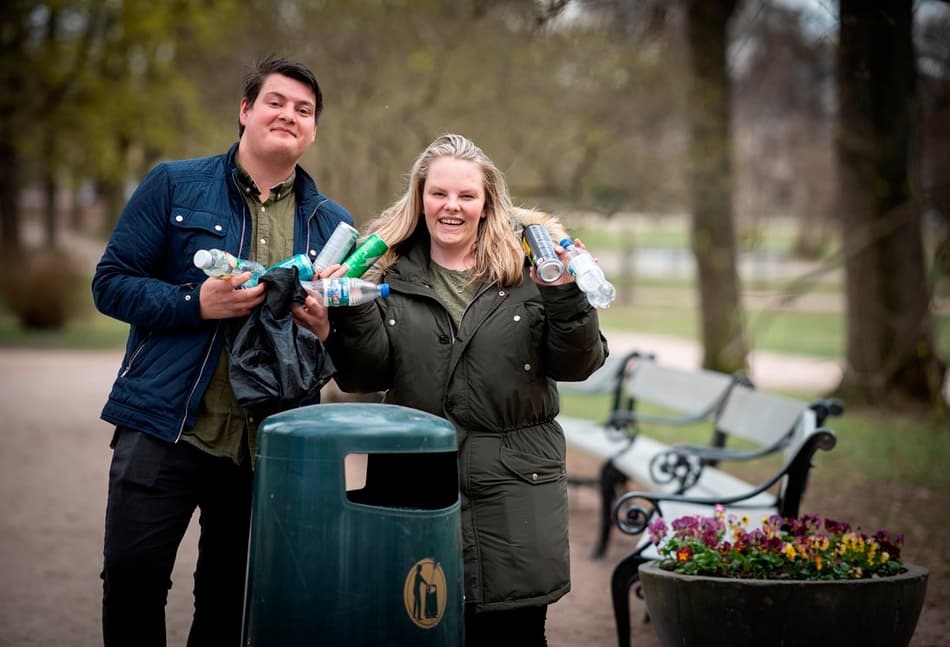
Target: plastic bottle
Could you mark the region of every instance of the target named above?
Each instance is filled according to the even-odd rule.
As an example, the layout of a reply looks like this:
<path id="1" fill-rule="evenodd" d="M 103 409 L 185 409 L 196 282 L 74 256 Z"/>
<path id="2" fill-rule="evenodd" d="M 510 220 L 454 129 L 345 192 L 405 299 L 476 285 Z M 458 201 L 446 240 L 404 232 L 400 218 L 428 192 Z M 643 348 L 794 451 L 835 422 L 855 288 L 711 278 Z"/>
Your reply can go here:
<path id="1" fill-rule="evenodd" d="M 361 305 L 378 297 L 386 298 L 389 294 L 389 285 L 385 283 L 379 284 L 356 278 L 343 277 L 339 278 L 321 279 L 314 281 L 305 280 L 300 282 L 306 289 L 316 292 L 322 296 L 324 306 L 329 307 Z"/>
<path id="2" fill-rule="evenodd" d="M 266 268 L 261 274 L 253 275 L 250 280 L 243 285 L 246 287 L 253 287 L 258 284 L 261 275 L 273 269 L 294 267 L 298 267 L 298 279 L 302 281 L 313 279 L 314 273 L 314 269 L 313 265 L 306 254 L 296 254 L 277 263 Z"/>
<path id="3" fill-rule="evenodd" d="M 335 264 L 342 262 L 350 248 L 356 240 L 358 236 L 358 230 L 344 222 L 340 222 L 317 256 L 313 263 L 315 273 L 320 273 L 329 266 Z"/>
<path id="4" fill-rule="evenodd" d="M 388 244 L 375 233 L 369 236 L 352 254 L 344 260 L 342 264 L 347 266 L 348 270 L 345 276 L 351 278 L 360 278 L 388 249 Z"/>
<path id="5" fill-rule="evenodd" d="M 614 287 L 606 278 L 602 270 L 587 250 L 577 247 L 569 238 L 564 238 L 558 243 L 566 252 L 568 260 L 568 271 L 573 275 L 578 286 L 586 295 L 592 306 L 599 308 L 607 308 L 617 295 Z"/>
<path id="6" fill-rule="evenodd" d="M 240 274 L 244 272 L 252 272 L 252 277 L 244 284 L 247 285 L 252 279 L 256 283 L 260 275 L 264 273 L 265 269 L 263 265 L 254 261 L 238 258 L 228 252 L 218 249 L 198 249 L 193 256 L 194 265 L 205 272 L 208 276 L 219 278 Z"/>

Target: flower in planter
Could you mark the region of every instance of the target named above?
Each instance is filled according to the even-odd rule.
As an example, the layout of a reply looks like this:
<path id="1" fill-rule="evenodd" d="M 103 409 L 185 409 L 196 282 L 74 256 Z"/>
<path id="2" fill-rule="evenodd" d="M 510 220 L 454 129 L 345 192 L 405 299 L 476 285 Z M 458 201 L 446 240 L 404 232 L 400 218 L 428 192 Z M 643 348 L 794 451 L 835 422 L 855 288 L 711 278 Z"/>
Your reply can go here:
<path id="1" fill-rule="evenodd" d="M 810 514 L 797 518 L 785 518 L 775 515 L 763 519 L 761 528 L 749 529 L 749 519 L 729 513 L 721 506 L 716 506 L 714 517 L 686 516 L 672 521 L 669 528 L 662 518 L 655 519 L 648 527 L 650 538 L 657 546 L 661 558 L 659 564 L 662 568 L 684 574 L 733 578 L 782 580 L 824 580 L 859 579 L 895 575 L 905 570 L 900 560 L 900 551 L 904 540 L 903 535 L 893 536 L 883 529 L 870 536 L 853 529 L 849 524 Z"/>

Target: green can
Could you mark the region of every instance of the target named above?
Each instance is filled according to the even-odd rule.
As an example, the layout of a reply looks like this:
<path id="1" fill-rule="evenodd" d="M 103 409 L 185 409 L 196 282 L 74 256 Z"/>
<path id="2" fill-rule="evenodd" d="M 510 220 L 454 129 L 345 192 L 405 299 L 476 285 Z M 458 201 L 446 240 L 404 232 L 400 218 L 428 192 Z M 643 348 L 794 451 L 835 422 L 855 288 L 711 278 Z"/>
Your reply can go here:
<path id="1" fill-rule="evenodd" d="M 348 267 L 345 277 L 355 278 L 359 278 L 388 250 L 389 246 L 376 234 L 371 234 L 351 255 L 344 260 L 342 264 Z"/>

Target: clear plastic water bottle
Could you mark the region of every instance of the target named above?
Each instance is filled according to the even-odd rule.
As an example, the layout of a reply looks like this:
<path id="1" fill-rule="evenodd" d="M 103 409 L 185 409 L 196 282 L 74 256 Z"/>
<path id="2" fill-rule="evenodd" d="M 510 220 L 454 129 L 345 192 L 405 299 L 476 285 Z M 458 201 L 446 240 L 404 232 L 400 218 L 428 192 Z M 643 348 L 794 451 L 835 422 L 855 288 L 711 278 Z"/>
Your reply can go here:
<path id="1" fill-rule="evenodd" d="M 209 277 L 222 278 L 247 272 L 251 272 L 252 276 L 248 283 L 253 279 L 254 283 L 265 270 L 264 266 L 258 262 L 245 259 L 241 259 L 226 251 L 218 249 L 199 249 L 193 256 L 194 265 L 205 272 Z"/>
<path id="2" fill-rule="evenodd" d="M 564 249 L 569 260 L 567 270 L 573 275 L 578 286 L 585 294 L 593 307 L 606 309 L 615 298 L 616 294 L 615 288 L 606 278 L 602 270 L 587 250 L 577 247 L 569 238 L 564 238 L 558 244 Z"/>
<path id="3" fill-rule="evenodd" d="M 368 302 L 378 297 L 386 298 L 389 294 L 389 285 L 385 283 L 378 284 L 358 278 L 342 277 L 338 278 L 321 279 L 314 281 L 301 281 L 301 285 L 310 291 L 318 293 L 322 298 L 323 305 L 327 307 L 352 306 Z"/>

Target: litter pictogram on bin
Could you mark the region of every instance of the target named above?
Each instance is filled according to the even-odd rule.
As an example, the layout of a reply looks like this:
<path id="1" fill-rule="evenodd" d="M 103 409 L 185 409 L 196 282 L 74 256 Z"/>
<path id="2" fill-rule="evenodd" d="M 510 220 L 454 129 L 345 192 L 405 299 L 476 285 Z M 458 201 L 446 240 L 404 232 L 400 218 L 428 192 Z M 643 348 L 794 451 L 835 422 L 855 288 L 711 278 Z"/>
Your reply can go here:
<path id="1" fill-rule="evenodd" d="M 447 602 L 447 590 L 445 576 L 443 569 L 436 561 L 430 558 L 424 558 L 412 566 L 407 575 L 404 587 L 404 602 L 406 610 L 413 622 L 418 626 L 425 629 L 432 628 L 439 624 L 444 614 Z"/>

